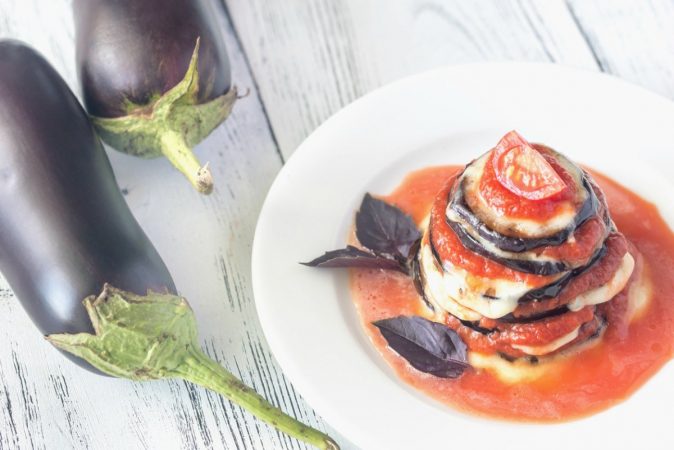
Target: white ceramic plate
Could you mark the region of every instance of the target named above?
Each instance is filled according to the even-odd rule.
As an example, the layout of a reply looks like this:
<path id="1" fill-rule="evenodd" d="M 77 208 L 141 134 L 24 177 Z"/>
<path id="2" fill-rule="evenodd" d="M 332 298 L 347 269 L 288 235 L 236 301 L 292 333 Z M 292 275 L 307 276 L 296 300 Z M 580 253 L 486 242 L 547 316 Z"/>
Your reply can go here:
<path id="1" fill-rule="evenodd" d="M 328 119 L 300 146 L 278 176 L 269 193 L 258 222 L 253 249 L 253 283 L 257 309 L 269 345 L 290 380 L 322 417 L 357 445 L 365 449 L 495 448 L 499 449 L 578 448 L 674 448 L 674 433 L 669 432 L 674 414 L 674 364 L 669 364 L 627 401 L 588 419 L 553 425 L 522 424 L 485 420 L 460 413 L 436 402 L 401 382 L 369 343 L 351 303 L 345 271 L 319 270 L 298 265 L 331 249 L 342 248 L 355 211 L 365 192 L 388 193 L 409 171 L 430 165 L 464 163 L 493 146 L 504 133 L 515 128 L 532 141 L 543 142 L 613 177 L 655 203 L 670 224 L 674 224 L 673 189 L 666 179 L 674 179 L 674 103 L 634 86 L 608 76 L 551 65 L 513 63 L 454 66 L 403 79 L 363 97 Z"/>

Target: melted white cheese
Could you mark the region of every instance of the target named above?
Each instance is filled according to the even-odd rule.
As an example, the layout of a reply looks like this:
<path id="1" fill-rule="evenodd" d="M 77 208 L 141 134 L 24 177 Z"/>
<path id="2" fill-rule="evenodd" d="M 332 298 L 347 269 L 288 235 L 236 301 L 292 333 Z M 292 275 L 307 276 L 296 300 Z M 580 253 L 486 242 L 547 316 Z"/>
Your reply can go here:
<path id="1" fill-rule="evenodd" d="M 587 306 L 600 304 L 610 300 L 624 288 L 628 281 L 633 271 L 635 263 L 634 259 L 630 253 L 626 253 L 623 258 L 620 266 L 611 279 L 605 284 L 596 288 L 583 293 L 578 296 L 568 304 L 568 309 L 572 311 L 578 311 Z"/>
<path id="2" fill-rule="evenodd" d="M 601 338 L 594 338 L 550 356 L 540 358 L 538 364 L 532 364 L 524 359 L 520 359 L 510 362 L 497 355 L 489 355 L 476 352 L 468 352 L 469 363 L 477 369 L 486 370 L 492 373 L 505 383 L 512 384 L 524 381 L 534 380 L 544 375 L 555 368 L 555 364 L 560 361 L 601 343 Z M 628 317 L 629 321 L 638 320 L 653 297 L 652 285 L 647 267 L 644 267 L 641 273 L 637 274 L 628 291 Z"/>
<path id="3" fill-rule="evenodd" d="M 473 227 L 464 220 L 448 205 L 446 212 L 446 217 L 451 221 L 462 225 L 463 229 L 487 251 L 492 254 L 501 258 L 523 260 L 537 262 L 556 262 L 557 259 L 547 256 L 541 255 L 534 251 L 520 252 L 518 253 L 505 251 L 500 249 L 492 242 L 485 239 L 476 232 Z"/>
<path id="4" fill-rule="evenodd" d="M 420 269 L 421 269 L 425 282 L 423 287 L 426 298 L 439 310 L 448 312 L 462 320 L 473 321 L 477 321 L 483 318 L 481 314 L 471 309 L 465 307 L 454 300 L 446 288 L 444 280 L 444 275 L 436 268 L 434 262 L 422 261 Z M 431 268 L 427 267 L 430 265 L 434 266 Z"/>
<path id="5" fill-rule="evenodd" d="M 500 230 L 508 230 L 518 236 L 534 238 L 548 236 L 564 229 L 572 225 L 576 215 L 576 210 L 572 202 L 568 202 L 567 206 L 560 211 L 556 216 L 544 222 L 520 218 L 506 216 L 493 211 L 481 194 L 479 188 L 479 183 L 490 153 L 486 153 L 468 166 L 465 170 L 463 176 L 466 180 L 464 196 L 477 200 L 477 207 L 473 212 L 493 229 Z M 583 189 L 579 189 L 578 204 L 587 197 L 587 192 Z M 574 174 L 579 170 L 569 167 L 569 173 Z M 557 159 L 563 166 L 567 165 L 562 157 Z M 580 184 L 580 179 L 575 180 Z"/>
<path id="6" fill-rule="evenodd" d="M 640 272 L 635 275 L 635 279 L 630 285 L 628 292 L 628 303 L 627 316 L 629 321 L 638 320 L 643 314 L 652 297 L 652 283 L 649 274 L 650 273 L 646 262 L 642 260 Z"/>
<path id="7" fill-rule="evenodd" d="M 536 287 L 520 281 L 514 281 L 503 279 L 493 279 L 476 276 L 447 262 L 444 263 L 444 270 L 438 267 L 429 244 L 424 242 L 420 251 L 420 267 L 425 277 L 424 291 L 429 300 L 462 319 L 467 320 L 478 320 L 482 316 L 494 319 L 500 318 L 514 311 L 518 305 L 518 299 L 532 289 Z M 487 292 L 497 299 L 493 299 L 483 296 Z"/>
<path id="8" fill-rule="evenodd" d="M 476 352 L 468 352 L 468 358 L 469 364 L 474 368 L 488 371 L 494 374 L 503 382 L 509 384 L 513 384 L 525 381 L 531 381 L 539 378 L 549 371 L 552 366 L 543 363 L 533 364 L 528 361 L 522 359 L 518 359 L 514 361 L 508 361 L 496 354 L 484 354 Z"/>
<path id="9" fill-rule="evenodd" d="M 512 347 L 521 351 L 529 355 L 538 356 L 542 356 L 553 352 L 577 338 L 579 334 L 580 326 L 571 332 L 547 344 L 539 346 L 529 346 L 512 344 Z"/>
<path id="10" fill-rule="evenodd" d="M 600 337 L 591 339 L 567 349 L 549 356 L 544 356 L 539 358 L 537 363 L 532 363 L 524 358 L 519 358 L 513 361 L 508 361 L 496 354 L 484 354 L 476 352 L 468 352 L 468 361 L 474 368 L 489 371 L 499 378 L 503 382 L 509 384 L 513 384 L 525 381 L 531 381 L 539 378 L 555 368 L 557 363 L 564 360 L 601 343 L 602 332 Z"/>

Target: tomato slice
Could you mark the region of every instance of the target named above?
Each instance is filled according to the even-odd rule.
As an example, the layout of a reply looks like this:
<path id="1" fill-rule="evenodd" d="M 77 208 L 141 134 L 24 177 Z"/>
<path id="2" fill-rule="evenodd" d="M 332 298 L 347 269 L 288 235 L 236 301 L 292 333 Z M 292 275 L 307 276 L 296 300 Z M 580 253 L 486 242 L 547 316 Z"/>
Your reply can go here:
<path id="1" fill-rule="evenodd" d="M 497 179 L 503 186 L 515 194 L 529 200 L 540 200 L 548 198 L 562 191 L 567 186 L 547 160 L 524 139 L 520 134 L 513 130 L 506 134 L 495 147 L 492 162 Z"/>

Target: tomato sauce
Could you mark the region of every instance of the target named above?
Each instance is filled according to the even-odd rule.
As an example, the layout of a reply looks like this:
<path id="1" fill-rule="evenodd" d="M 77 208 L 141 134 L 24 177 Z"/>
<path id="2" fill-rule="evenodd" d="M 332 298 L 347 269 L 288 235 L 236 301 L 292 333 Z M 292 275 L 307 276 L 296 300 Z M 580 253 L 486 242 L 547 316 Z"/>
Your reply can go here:
<path id="1" fill-rule="evenodd" d="M 625 291 L 605 305 L 609 324 L 601 340 L 572 356 L 547 363 L 554 366 L 541 377 L 509 384 L 487 370 L 468 370 L 459 379 L 443 379 L 419 372 L 394 352 L 371 322 L 400 315 L 425 315 L 410 277 L 390 271 L 355 269 L 351 271 L 351 287 L 353 299 L 367 333 L 376 347 L 402 380 L 441 402 L 470 413 L 501 419 L 544 422 L 562 421 L 582 417 L 606 409 L 627 398 L 674 356 L 674 235 L 653 205 L 606 177 L 593 172 L 593 176 L 605 193 L 611 214 L 618 228 L 643 256 L 644 274 L 652 283 L 652 294 L 646 309 L 630 322 L 625 319 L 627 306 Z M 385 199 L 401 208 L 419 222 L 427 216 L 434 196 L 460 167 L 443 165 L 411 173 L 396 190 Z"/>
<path id="2" fill-rule="evenodd" d="M 548 298 L 534 302 L 527 302 L 519 304 L 517 308 L 512 314 L 516 317 L 527 317 L 535 314 L 554 309 L 567 304 L 580 294 L 603 285 L 609 282 L 622 263 L 623 257 L 627 251 L 628 244 L 623 236 L 617 233 L 613 233 L 607 237 L 605 242 L 606 252 L 597 263 L 593 264 L 589 269 L 574 277 L 556 297 Z M 483 325 L 488 328 L 488 325 Z"/>
<path id="3" fill-rule="evenodd" d="M 551 165 L 567 186 L 561 192 L 549 198 L 541 200 L 528 200 L 512 192 L 502 185 L 497 178 L 493 165 L 494 153 L 488 157 L 480 183 L 479 189 L 484 199 L 491 208 L 503 215 L 514 218 L 529 219 L 544 221 L 549 219 L 570 208 L 575 210 L 579 205 L 573 205 L 573 200 L 576 195 L 576 184 L 572 177 L 552 158 L 545 158 Z M 535 147 L 544 149 L 543 145 Z"/>
<path id="4" fill-rule="evenodd" d="M 488 278 L 500 278 L 527 283 L 533 287 L 540 287 L 548 284 L 555 280 L 557 276 L 543 276 L 516 271 L 490 259 L 473 252 L 464 247 L 458 237 L 450 227 L 445 219 L 445 212 L 447 205 L 447 199 L 454 177 L 450 177 L 448 182 L 433 197 L 438 196 L 432 207 L 433 212 L 431 225 L 433 245 L 444 262 L 448 261 L 455 266 L 465 269 L 473 275 Z M 397 195 L 393 194 L 387 199 L 391 201 Z M 401 191 L 400 195 L 405 196 Z M 441 235 L 441 239 L 436 238 Z"/>
<path id="5" fill-rule="evenodd" d="M 594 320 L 595 312 L 595 306 L 587 306 L 576 312 L 569 312 L 548 318 L 542 319 L 533 323 L 506 324 L 488 319 L 480 321 L 480 325 L 493 325 L 494 331 L 488 334 L 484 334 L 474 330 L 462 324 L 459 319 L 449 314 L 446 318 L 446 324 L 457 332 L 469 349 L 485 354 L 494 354 L 498 352 L 513 357 L 527 356 L 524 352 L 513 347 L 515 345 L 535 346 L 544 345 L 569 333 L 582 325 L 582 331 L 576 339 L 568 344 L 587 339 L 596 331 L 600 324 Z"/>

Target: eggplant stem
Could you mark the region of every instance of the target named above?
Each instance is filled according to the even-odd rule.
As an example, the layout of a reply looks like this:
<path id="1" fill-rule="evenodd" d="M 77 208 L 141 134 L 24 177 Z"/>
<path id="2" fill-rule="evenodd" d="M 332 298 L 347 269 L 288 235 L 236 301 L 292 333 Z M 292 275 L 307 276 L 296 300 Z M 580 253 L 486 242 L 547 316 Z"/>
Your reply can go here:
<path id="1" fill-rule="evenodd" d="M 318 448 L 328 450 L 339 450 L 337 443 L 324 433 L 306 425 L 285 413 L 270 403 L 216 362 L 197 349 L 193 349 L 180 366 L 175 369 L 173 375 L 218 393 L 247 410 L 261 420 L 275 427 L 281 431 L 295 438 Z"/>
<path id="2" fill-rule="evenodd" d="M 249 87 L 246 87 L 245 90 L 240 93 L 237 93 L 236 98 L 238 100 L 242 99 L 250 95 L 251 91 Z M 236 89 L 236 86 L 234 86 L 233 89 Z"/>
<path id="3" fill-rule="evenodd" d="M 191 148 L 187 144 L 182 134 L 172 130 L 165 130 L 160 133 L 159 139 L 162 153 L 177 169 L 183 173 L 194 187 L 201 193 L 206 194 L 210 194 L 213 189 L 213 181 L 211 173 L 207 163 L 202 166 L 194 154 Z"/>
<path id="4" fill-rule="evenodd" d="M 190 148 L 200 142 L 228 117 L 234 104 L 239 97 L 236 87 L 232 87 L 227 93 L 198 104 L 199 82 L 198 62 L 199 58 L 199 38 L 197 40 L 189 66 L 182 80 L 159 97 L 144 105 L 133 104 L 125 116 L 111 118 L 95 117 L 93 119 L 97 131 L 104 141 L 119 151 L 145 158 L 152 158 L 165 155 L 176 168 L 182 172 L 199 192 L 207 194 L 213 191 L 213 181 L 207 165 L 202 167 Z"/>
<path id="5" fill-rule="evenodd" d="M 337 450 L 338 446 L 329 436 L 298 421 L 270 403 L 199 349 L 196 318 L 186 299 L 177 295 L 148 291 L 147 295 L 137 295 L 106 284 L 100 295 L 87 297 L 84 302 L 96 334 L 85 333 L 48 335 L 47 339 L 58 348 L 85 360 L 106 374 L 138 381 L 146 381 L 170 378 L 178 378 L 201 386 L 218 393 L 249 411 L 257 417 L 291 436 L 322 449 Z"/>

